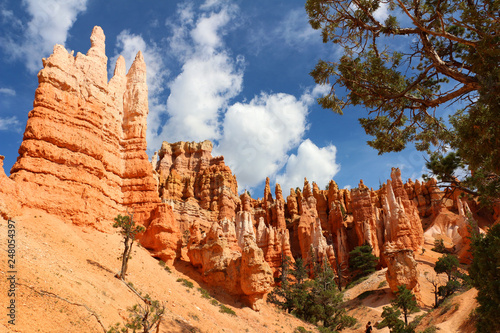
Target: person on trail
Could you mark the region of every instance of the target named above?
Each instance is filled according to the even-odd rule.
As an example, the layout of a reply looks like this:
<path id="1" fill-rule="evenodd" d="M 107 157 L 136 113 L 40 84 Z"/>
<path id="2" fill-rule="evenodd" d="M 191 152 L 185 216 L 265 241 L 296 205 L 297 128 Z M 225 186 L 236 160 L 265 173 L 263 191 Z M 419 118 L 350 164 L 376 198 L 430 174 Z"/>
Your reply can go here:
<path id="1" fill-rule="evenodd" d="M 371 321 L 369 321 L 366 326 L 366 329 L 365 333 L 371 333 L 373 329 L 371 325 Z"/>

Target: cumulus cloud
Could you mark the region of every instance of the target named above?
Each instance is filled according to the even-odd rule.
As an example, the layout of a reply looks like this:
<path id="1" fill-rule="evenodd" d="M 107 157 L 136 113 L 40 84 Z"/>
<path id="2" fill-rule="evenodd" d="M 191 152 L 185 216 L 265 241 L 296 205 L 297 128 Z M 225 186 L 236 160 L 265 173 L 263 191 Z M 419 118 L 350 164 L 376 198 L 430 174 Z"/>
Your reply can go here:
<path id="1" fill-rule="evenodd" d="M 308 110 L 308 101 L 309 97 L 300 99 L 288 94 L 281 93 L 275 94 L 263 93 L 247 103 L 236 103 L 229 107 L 224 119 L 223 130 L 223 136 L 216 151 L 224 155 L 228 164 L 236 174 L 241 189 L 248 189 L 254 187 L 268 176 L 275 174 L 286 162 L 288 156 L 287 152 L 299 144 L 307 128 L 306 117 Z"/>
<path id="2" fill-rule="evenodd" d="M 9 96 L 14 96 L 16 95 L 16 91 L 12 89 L 8 88 L 0 88 L 0 93 L 2 94 L 11 95 Z"/>
<path id="3" fill-rule="evenodd" d="M 388 18 L 389 14 L 389 7 L 388 3 L 384 2 L 381 2 L 379 8 L 373 13 L 373 17 L 377 20 L 381 22 L 383 22 Z"/>
<path id="4" fill-rule="evenodd" d="M 161 140 L 173 141 L 184 140 L 200 141 L 205 139 L 216 140 L 220 139 L 221 117 L 228 107 L 229 101 L 242 91 L 244 59 L 240 56 L 232 57 L 225 48 L 221 37 L 223 30 L 230 20 L 234 18 L 234 7 L 230 5 L 218 6 L 217 2 L 207 2 L 202 8 L 206 10 L 196 15 L 191 6 L 184 5 L 179 8 L 179 17 L 183 19 L 176 25 L 170 22 L 173 34 L 169 40 L 171 50 L 182 64 L 181 73 L 168 83 L 170 94 L 167 100 L 167 111 L 169 118 L 158 134 L 154 133 L 153 145 L 157 146 Z"/>
<path id="5" fill-rule="evenodd" d="M 310 181 L 316 182 L 320 188 L 324 188 L 329 182 L 340 170 L 340 166 L 336 161 L 336 148 L 333 144 L 322 148 L 317 147 L 312 141 L 306 138 L 300 145 L 297 151 L 297 155 L 293 154 L 289 157 L 286 167 L 285 172 L 276 177 L 276 182 L 279 183 L 284 191 L 288 190 L 289 188 L 302 187 L 305 176 Z"/>
<path id="6" fill-rule="evenodd" d="M 25 64 L 29 71 L 34 72 L 38 71 L 41 67 L 41 58 L 50 55 L 55 44 L 64 44 L 68 36 L 68 32 L 76 20 L 78 14 L 86 10 L 86 6 L 87 0 L 25 0 L 22 2 L 31 18 L 27 24 L 22 26 L 23 34 L 23 41 L 19 42 L 14 39 L 4 38 L 2 44 L 6 51 L 11 54 L 14 58 L 24 60 Z M 3 14 L 4 17 L 11 15 L 7 10 Z"/>
<path id="7" fill-rule="evenodd" d="M 15 131 L 19 130 L 20 125 L 20 121 L 14 116 L 6 118 L 0 118 L 0 131 L 15 130 Z"/>

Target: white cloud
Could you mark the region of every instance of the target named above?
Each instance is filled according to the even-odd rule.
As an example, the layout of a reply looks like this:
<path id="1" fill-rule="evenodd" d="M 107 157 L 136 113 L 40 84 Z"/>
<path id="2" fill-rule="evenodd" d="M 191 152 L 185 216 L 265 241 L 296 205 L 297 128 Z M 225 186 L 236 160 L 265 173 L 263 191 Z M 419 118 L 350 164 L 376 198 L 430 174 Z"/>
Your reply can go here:
<path id="1" fill-rule="evenodd" d="M 0 88 L 0 93 L 2 94 L 11 95 L 9 96 L 14 96 L 16 95 L 16 91 L 12 89 L 8 88 Z"/>
<path id="2" fill-rule="evenodd" d="M 68 36 L 68 31 L 76 20 L 77 15 L 86 10 L 86 6 L 87 0 L 25 0 L 22 2 L 31 18 L 27 25 L 23 26 L 23 41 L 19 42 L 10 39 L 4 40 L 3 46 L 13 57 L 24 60 L 25 64 L 29 71 L 34 72 L 38 71 L 41 67 L 41 58 L 50 55 L 55 44 L 64 44 Z"/>
<path id="3" fill-rule="evenodd" d="M 223 6 L 217 11 L 204 12 L 196 16 L 191 6 L 182 5 L 177 12 L 182 20 L 176 24 L 169 22 L 173 34 L 169 41 L 172 52 L 182 64 L 181 72 L 175 79 L 168 83 L 170 94 L 167 100 L 167 111 L 169 118 L 159 133 L 152 134 L 151 146 L 158 146 L 163 140 L 172 141 L 199 141 L 207 139 L 218 140 L 221 134 L 221 117 L 229 105 L 229 101 L 242 91 L 244 59 L 240 56 L 232 57 L 225 48 L 221 36 L 229 21 L 234 18 L 234 7 L 230 5 Z M 212 8 L 217 4 L 212 1 L 206 3 L 203 7 L 206 11 Z"/>
<path id="4" fill-rule="evenodd" d="M 320 148 L 308 139 L 305 139 L 300 145 L 296 155 L 292 154 L 289 158 L 286 167 L 285 173 L 276 177 L 276 182 L 280 184 L 285 193 L 289 188 L 302 187 L 305 176 L 310 181 L 316 182 L 320 188 L 324 188 L 329 182 L 340 170 L 340 165 L 336 163 L 336 153 L 337 149 L 334 145 L 330 145 Z"/>
<path id="5" fill-rule="evenodd" d="M 304 9 L 295 9 L 288 12 L 284 19 L 280 22 L 278 27 L 274 30 L 275 38 L 283 39 L 288 45 L 304 45 L 304 44 L 321 42 L 320 34 L 310 26 L 307 15 Z"/>
<path id="6" fill-rule="evenodd" d="M 389 14 L 389 7 L 388 3 L 384 2 L 380 2 L 380 5 L 378 9 L 373 13 L 373 17 L 380 22 L 383 22 L 388 18 Z"/>
<path id="7" fill-rule="evenodd" d="M 305 94 L 303 98 L 298 100 L 292 95 L 282 93 L 274 94 L 267 94 L 263 93 L 247 103 L 236 103 L 229 107 L 224 119 L 223 130 L 223 136 L 216 151 L 224 156 L 228 164 L 236 175 L 240 186 L 240 190 L 252 188 L 262 182 L 266 177 L 275 174 L 286 162 L 288 157 L 287 152 L 299 144 L 307 128 L 306 119 L 310 99 L 309 94 Z"/>
<path id="8" fill-rule="evenodd" d="M 13 117 L 5 118 L 0 118 L 0 129 L 1 131 L 12 130 L 16 131 L 19 130 L 20 123 L 15 116 L 11 116 Z"/>

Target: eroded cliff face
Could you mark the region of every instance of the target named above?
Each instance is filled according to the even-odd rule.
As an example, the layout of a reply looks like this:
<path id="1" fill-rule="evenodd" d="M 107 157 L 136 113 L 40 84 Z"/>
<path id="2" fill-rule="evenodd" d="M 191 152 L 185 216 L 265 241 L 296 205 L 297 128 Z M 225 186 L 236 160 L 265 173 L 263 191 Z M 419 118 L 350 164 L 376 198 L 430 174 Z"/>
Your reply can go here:
<path id="1" fill-rule="evenodd" d="M 140 51 L 127 74 L 124 59 L 119 56 L 112 79 L 108 79 L 104 32 L 96 26 L 91 35 L 91 47 L 86 55 L 68 53 L 61 45 L 56 45 L 53 54 L 43 61 L 44 67 L 38 74 L 39 84 L 17 160 L 8 178 L 3 171 L 3 157 L 0 157 L 0 215 L 4 218 L 16 217 L 25 207 L 41 209 L 75 224 L 107 231 L 112 229 L 113 218 L 128 211 L 147 229 L 138 241 L 156 257 L 170 263 L 177 259 L 188 260 L 200 270 L 205 281 L 211 285 L 223 287 L 232 294 L 243 296 L 255 310 L 274 283 L 272 279 L 280 276 L 283 257 L 327 261 L 336 269 L 344 270 L 348 264 L 349 252 L 357 246 L 368 242 L 380 258 L 379 267 L 388 266 L 388 278 L 390 287 L 403 283 L 417 291 L 417 265 L 413 259 L 413 251 L 419 251 L 424 241 L 423 228 L 427 229 L 426 240 L 432 243 L 437 234 L 447 233 L 462 255 L 463 262 L 471 259 L 466 256 L 468 247 L 466 221 L 477 209 L 458 199 L 456 194 L 448 200 L 436 186 L 436 181 L 402 183 L 400 170 L 393 168 L 390 179 L 378 190 L 369 189 L 362 182 L 353 190 L 339 189 L 333 179 L 325 191 L 305 179 L 303 189 L 291 189 L 285 201 L 280 185 L 276 184 L 273 197 L 269 177 L 266 181 L 263 199 L 254 199 L 246 192 L 239 196 L 236 178 L 222 157 L 212 157 L 212 142 L 165 142 L 149 163 L 146 153 L 146 123 L 148 108 L 146 65 Z M 498 218 L 499 210 L 495 210 L 493 218 Z"/>
<path id="2" fill-rule="evenodd" d="M 146 134 L 148 107 L 148 92 L 146 82 L 146 67 L 142 54 L 138 53 L 127 74 L 123 57 L 118 58 L 112 79 L 108 82 L 107 59 L 105 52 L 105 37 L 101 27 L 94 27 L 91 37 L 91 47 L 86 55 L 79 53 L 75 56 L 60 45 L 55 45 L 53 54 L 42 62 L 44 67 L 38 74 L 39 85 L 36 91 L 33 110 L 29 114 L 23 141 L 19 149 L 19 158 L 12 168 L 10 177 L 26 194 L 21 200 L 24 206 L 39 208 L 80 225 L 85 225 L 106 230 L 113 217 L 129 208 L 136 211 L 136 218 L 143 223 L 147 222 L 150 212 L 160 201 L 150 165 L 146 153 Z"/>

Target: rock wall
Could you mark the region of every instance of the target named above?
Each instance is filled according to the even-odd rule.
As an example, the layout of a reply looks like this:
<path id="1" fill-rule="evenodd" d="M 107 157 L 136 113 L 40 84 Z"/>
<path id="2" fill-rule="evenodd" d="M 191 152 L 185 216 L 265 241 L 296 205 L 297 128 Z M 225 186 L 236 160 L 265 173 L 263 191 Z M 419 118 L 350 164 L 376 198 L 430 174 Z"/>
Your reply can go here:
<path id="1" fill-rule="evenodd" d="M 107 60 L 105 52 L 105 37 L 101 27 L 94 27 L 91 37 L 91 47 L 86 55 L 79 53 L 75 56 L 60 45 L 55 45 L 53 54 L 43 61 L 43 68 L 38 74 L 39 85 L 36 91 L 33 110 L 29 114 L 23 141 L 19 149 L 19 158 L 12 168 L 10 177 L 27 193 L 21 200 L 23 206 L 38 208 L 62 217 L 76 224 L 90 226 L 100 229 L 107 229 L 115 216 L 128 208 L 136 210 L 136 218 L 145 224 L 152 210 L 160 201 L 146 152 L 146 134 L 148 107 L 148 92 L 146 82 L 146 67 L 142 54 L 138 53 L 128 73 L 126 71 L 124 57 L 118 57 L 113 76 L 108 83 Z"/>
<path id="2" fill-rule="evenodd" d="M 90 38 L 91 46 L 86 55 L 79 53 L 75 56 L 59 45 L 55 45 L 53 54 L 43 61 L 43 69 L 38 73 L 39 85 L 36 91 L 33 109 L 29 115 L 17 162 L 13 165 L 10 178 L 3 172 L 3 157 L 0 157 L 0 216 L 10 219 L 21 213 L 23 208 L 41 209 L 75 224 L 110 231 L 115 215 L 133 211 L 135 220 L 147 227 L 139 242 L 156 257 L 168 262 L 187 257 L 202 273 L 207 283 L 223 287 L 233 294 L 244 296 L 255 310 L 272 285 L 273 277 L 279 277 L 283 257 L 326 260 L 335 268 L 346 269 L 350 251 L 360 244 L 369 243 L 380 258 L 380 266 L 388 266 L 388 278 L 390 286 L 403 282 L 413 288 L 416 263 L 411 260 L 413 251 L 418 251 L 424 242 L 423 229 L 430 225 L 432 230 L 449 232 L 453 243 L 459 246 L 463 261 L 471 260 L 465 256 L 468 245 L 463 239 L 468 235 L 465 225 L 466 215 L 475 215 L 474 210 L 454 194 L 448 198 L 436 186 L 436 181 L 402 183 L 400 169 L 392 169 L 391 179 L 378 190 L 369 189 L 362 182 L 353 190 L 340 189 L 332 179 L 325 191 L 305 179 L 303 189 L 290 189 L 290 195 L 285 199 L 280 185 L 276 184 L 273 198 L 269 177 L 266 181 L 263 199 L 253 199 L 246 192 L 239 196 L 236 178 L 222 157 L 213 157 L 211 141 L 164 143 L 149 163 L 145 152 L 148 105 L 148 91 L 146 83 L 146 65 L 140 51 L 127 74 L 124 58 L 118 57 L 112 78 L 108 81 L 105 37 L 101 28 L 95 27 Z M 427 233 L 430 242 L 436 233 Z M 499 218 L 498 208 L 492 218 Z"/>

